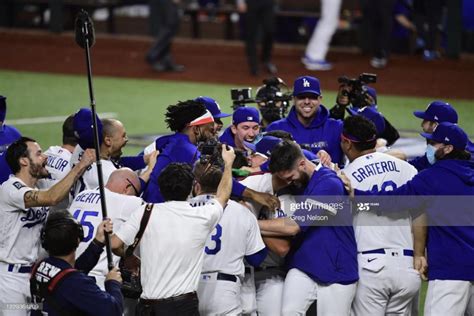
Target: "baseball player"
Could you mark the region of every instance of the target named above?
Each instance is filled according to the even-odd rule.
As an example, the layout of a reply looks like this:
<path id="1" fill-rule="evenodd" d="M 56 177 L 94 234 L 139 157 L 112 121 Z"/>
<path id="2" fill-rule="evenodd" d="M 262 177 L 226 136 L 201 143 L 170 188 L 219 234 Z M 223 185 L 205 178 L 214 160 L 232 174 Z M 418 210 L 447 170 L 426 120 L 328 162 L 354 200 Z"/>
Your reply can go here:
<path id="1" fill-rule="evenodd" d="M 474 219 L 471 200 L 464 198 L 474 196 L 474 164 L 470 161 L 471 155 L 466 150 L 468 138 L 465 132 L 456 124 L 444 122 L 438 125 L 433 133 L 420 133 L 435 149 L 435 163 L 430 167 L 415 175 L 411 181 L 391 191 L 365 191 L 355 190 L 356 195 L 379 195 L 390 196 L 390 203 L 384 203 L 383 213 L 392 214 L 407 210 L 424 210 L 430 225 L 427 228 L 426 250 L 428 262 L 428 288 L 424 311 L 428 315 L 463 315 L 470 312 L 468 303 L 472 292 L 474 277 Z M 406 198 L 406 196 L 416 196 L 415 199 Z M 349 183 L 345 182 L 347 188 L 351 190 Z M 449 196 L 456 196 L 456 200 L 450 199 Z M 424 249 L 424 245 L 414 250 Z M 400 195 L 404 198 L 395 198 Z"/>
<path id="2" fill-rule="evenodd" d="M 106 185 L 104 190 L 107 208 L 108 216 L 114 223 L 114 228 L 119 229 L 122 223 L 130 217 L 131 213 L 141 206 L 143 202 L 142 199 L 136 196 L 140 189 L 140 182 L 137 175 L 131 169 L 125 168 L 121 168 L 112 172 Z M 76 257 L 80 256 L 88 246 L 96 232 L 98 226 L 102 221 L 102 211 L 99 188 L 94 190 L 86 190 L 77 195 L 68 209 L 71 214 L 84 227 L 84 240 L 80 243 L 76 253 Z M 103 253 L 97 265 L 88 274 L 94 276 L 99 287 L 104 290 L 104 280 L 108 272 L 106 255 Z M 119 257 L 114 256 L 114 265 L 118 265 Z"/>
<path id="3" fill-rule="evenodd" d="M 342 130 L 342 122 L 329 117 L 329 111 L 321 104 L 322 98 L 319 80 L 317 78 L 309 76 L 303 76 L 296 79 L 294 83 L 293 96 L 294 105 L 291 109 L 287 117 L 272 123 L 267 127 L 266 131 L 279 130 L 283 130 L 289 132 L 299 145 L 307 145 L 315 154 L 321 150 L 325 150 L 336 164 L 342 164 L 343 156 L 340 146 L 340 134 Z"/>
<path id="4" fill-rule="evenodd" d="M 281 315 L 304 315 L 312 303 L 317 299 L 317 315 L 348 315 L 355 292 L 358 278 L 357 261 L 357 249 L 353 229 L 351 225 L 352 216 L 339 198 L 345 195 L 343 185 L 337 178 L 335 172 L 323 166 L 314 164 L 305 158 L 299 146 L 292 142 L 284 141 L 272 150 L 269 167 L 270 171 L 282 181 L 299 187 L 301 191 L 301 197 L 296 197 L 297 203 L 292 204 L 295 212 L 291 218 L 286 217 L 259 221 L 259 225 L 262 232 L 272 232 L 296 237 L 286 258 L 289 270 L 284 284 Z M 313 200 L 315 196 L 322 199 L 326 196 L 335 207 Z"/>
<path id="5" fill-rule="evenodd" d="M 261 236 L 256 219 L 246 207 L 234 201 L 229 201 L 224 209 L 223 215 L 206 243 L 204 261 L 198 288 L 199 310 L 201 315 L 234 315 L 242 313 L 241 298 L 241 284 L 244 277 L 244 257 L 255 266 L 259 265 L 265 257 L 267 252 Z M 222 176 L 222 172 L 219 167 L 198 163 L 195 167 L 194 172 L 196 183 L 194 187 L 194 193 L 198 195 L 190 201 L 191 205 L 196 206 L 204 205 L 214 198 L 215 192 Z"/>
<path id="6" fill-rule="evenodd" d="M 4 182 L 0 188 L 0 305 L 5 306 L 4 303 L 27 303 L 30 297 L 29 282 L 29 275 L 33 263 L 37 260 L 40 249 L 40 231 L 48 215 L 49 207 L 58 203 L 65 198 L 74 182 L 79 176 L 96 158 L 92 150 L 85 151 L 82 161 L 72 169 L 65 178 L 48 190 L 37 190 L 36 185 L 38 179 L 47 177 L 49 174 L 46 168 L 46 156 L 42 153 L 41 148 L 33 139 L 23 137 L 11 144 L 6 153 L 6 159 L 14 175 Z M 7 315 L 26 315 L 26 310 L 21 311 L 9 311 Z"/>
<path id="7" fill-rule="evenodd" d="M 9 145 L 21 137 L 20 133 L 15 127 L 8 125 L 4 124 L 6 116 L 6 97 L 0 95 L 0 184 L 7 180 L 11 172 L 5 159 L 5 153 Z"/>
<path id="8" fill-rule="evenodd" d="M 359 212 L 354 215 L 354 228 L 358 251 L 359 279 L 357 290 L 352 307 L 353 315 L 378 315 L 393 314 L 402 315 L 406 313 L 413 298 L 417 293 L 421 282 L 419 274 L 413 267 L 413 243 L 411 218 L 407 211 L 396 216 L 382 216 L 369 212 Z M 387 154 L 376 152 L 377 131 L 373 123 L 361 116 L 353 116 L 345 118 L 341 144 L 342 149 L 350 162 L 344 169 L 344 173 L 348 176 L 354 188 L 365 190 L 379 189 L 386 190 L 392 190 L 406 183 L 417 173 L 416 169 L 408 163 Z"/>
<path id="9" fill-rule="evenodd" d="M 253 142 L 260 131 L 260 117 L 259 112 L 256 108 L 248 107 L 238 107 L 234 112 L 232 116 L 232 125 L 227 128 L 219 138 L 220 142 L 224 143 L 235 148 L 245 150 L 244 141 L 249 142 Z"/>

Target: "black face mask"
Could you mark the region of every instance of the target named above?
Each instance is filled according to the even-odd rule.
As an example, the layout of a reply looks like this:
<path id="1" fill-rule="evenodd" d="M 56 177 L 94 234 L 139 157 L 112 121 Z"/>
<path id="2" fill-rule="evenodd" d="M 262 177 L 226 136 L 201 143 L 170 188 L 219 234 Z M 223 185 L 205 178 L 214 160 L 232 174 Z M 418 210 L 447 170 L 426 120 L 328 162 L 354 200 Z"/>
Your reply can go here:
<path id="1" fill-rule="evenodd" d="M 282 118 L 281 113 L 281 109 L 271 105 L 267 105 L 267 106 L 260 107 L 260 111 L 264 120 L 269 123 L 279 120 Z"/>

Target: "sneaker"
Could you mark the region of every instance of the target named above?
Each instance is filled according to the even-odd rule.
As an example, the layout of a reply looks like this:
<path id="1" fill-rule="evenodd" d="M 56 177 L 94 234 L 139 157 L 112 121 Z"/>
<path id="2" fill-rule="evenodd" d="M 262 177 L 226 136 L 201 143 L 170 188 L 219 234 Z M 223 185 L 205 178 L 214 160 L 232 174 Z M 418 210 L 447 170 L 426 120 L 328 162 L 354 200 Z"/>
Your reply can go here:
<path id="1" fill-rule="evenodd" d="M 370 64 L 373 68 L 380 69 L 385 68 L 387 64 L 387 60 L 386 58 L 382 58 L 374 57 L 370 60 Z"/>
<path id="2" fill-rule="evenodd" d="M 438 52 L 429 50 L 424 50 L 423 53 L 423 60 L 426 61 L 432 61 L 438 58 L 439 58 L 439 56 Z"/>
<path id="3" fill-rule="evenodd" d="M 315 60 L 306 56 L 301 59 L 301 60 L 303 64 L 304 64 L 306 69 L 310 70 L 319 71 L 327 71 L 333 69 L 332 64 L 324 60 Z"/>

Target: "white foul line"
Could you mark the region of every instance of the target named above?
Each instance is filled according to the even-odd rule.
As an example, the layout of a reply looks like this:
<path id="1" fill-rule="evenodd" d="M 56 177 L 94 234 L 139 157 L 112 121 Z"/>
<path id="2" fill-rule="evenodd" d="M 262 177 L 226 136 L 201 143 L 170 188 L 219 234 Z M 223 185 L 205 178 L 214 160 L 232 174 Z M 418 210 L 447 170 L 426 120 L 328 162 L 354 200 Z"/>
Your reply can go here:
<path id="1" fill-rule="evenodd" d="M 40 124 L 64 122 L 64 120 L 68 117 L 66 116 L 51 116 L 47 117 L 26 118 L 20 119 L 8 120 L 4 123 L 15 126 L 19 125 Z M 118 116 L 117 113 L 113 112 L 106 112 L 104 113 L 98 113 L 99 118 L 115 118 Z"/>

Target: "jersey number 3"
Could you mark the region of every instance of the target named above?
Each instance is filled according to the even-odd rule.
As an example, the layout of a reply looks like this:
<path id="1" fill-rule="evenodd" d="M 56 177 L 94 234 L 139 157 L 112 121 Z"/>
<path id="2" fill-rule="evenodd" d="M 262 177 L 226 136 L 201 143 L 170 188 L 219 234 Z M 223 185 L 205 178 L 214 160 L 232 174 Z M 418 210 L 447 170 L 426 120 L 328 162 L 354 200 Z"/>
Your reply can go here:
<path id="1" fill-rule="evenodd" d="M 213 248 L 212 249 L 206 246 L 205 249 L 205 253 L 209 255 L 215 255 L 220 251 L 221 247 L 221 239 L 220 239 L 222 235 L 222 226 L 219 224 L 217 224 L 215 228 L 216 229 L 216 233 L 213 235 L 211 235 L 211 240 L 215 242 L 215 247 Z"/>

